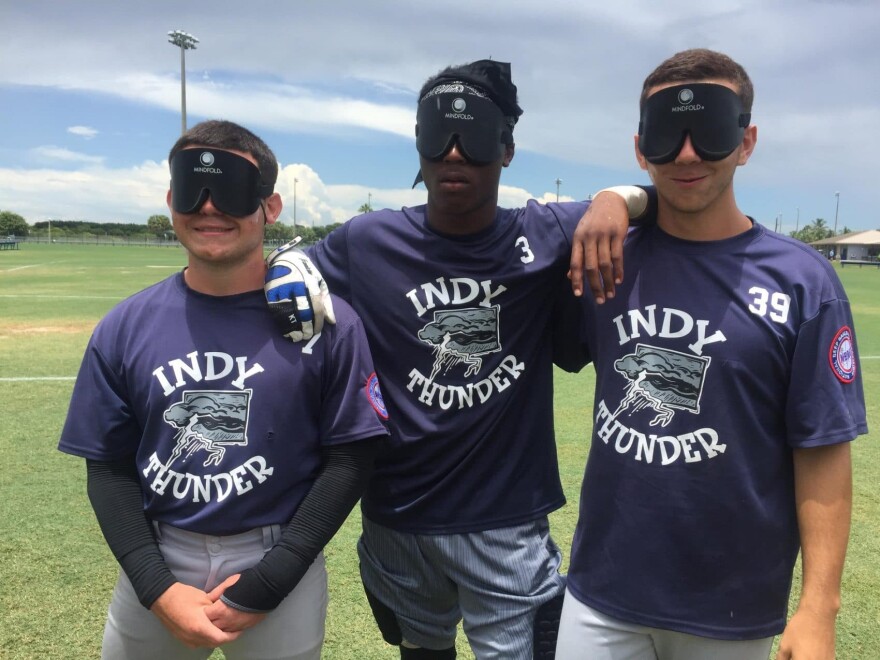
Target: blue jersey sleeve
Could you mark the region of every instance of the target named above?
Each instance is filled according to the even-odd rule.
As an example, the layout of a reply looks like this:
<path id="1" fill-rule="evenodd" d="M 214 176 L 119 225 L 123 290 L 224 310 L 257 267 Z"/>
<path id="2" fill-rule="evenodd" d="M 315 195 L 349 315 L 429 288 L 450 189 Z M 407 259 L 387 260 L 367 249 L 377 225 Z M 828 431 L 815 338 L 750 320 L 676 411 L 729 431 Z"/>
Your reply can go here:
<path id="1" fill-rule="evenodd" d="M 325 366 L 325 384 L 323 388 L 320 420 L 322 444 L 340 444 L 387 434 L 383 423 L 388 417 L 373 364 L 362 322 L 345 303 L 339 303 L 339 315 L 330 359 Z"/>
<path id="2" fill-rule="evenodd" d="M 116 460 L 133 454 L 137 449 L 142 431 L 132 411 L 122 370 L 102 353 L 100 346 L 105 324 L 101 324 L 90 340 L 76 380 L 71 401 L 59 445 L 60 451 L 95 460 Z"/>
<path id="3" fill-rule="evenodd" d="M 791 378 L 786 409 L 788 444 L 797 447 L 812 447 L 848 441 L 867 431 L 864 396 L 852 316 L 847 301 L 838 299 L 822 305 L 817 315 L 803 323 L 799 332 L 792 362 Z"/>

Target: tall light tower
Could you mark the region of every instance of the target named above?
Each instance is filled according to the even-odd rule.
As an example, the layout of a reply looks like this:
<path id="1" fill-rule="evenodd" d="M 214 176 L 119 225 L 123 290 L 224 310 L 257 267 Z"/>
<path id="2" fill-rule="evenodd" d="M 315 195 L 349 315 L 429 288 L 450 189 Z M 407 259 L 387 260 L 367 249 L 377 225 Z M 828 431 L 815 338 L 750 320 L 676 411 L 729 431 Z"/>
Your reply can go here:
<path id="1" fill-rule="evenodd" d="M 557 189 L 556 194 L 556 201 L 559 202 L 559 192 L 562 181 L 559 177 L 555 181 Z"/>
<path id="2" fill-rule="evenodd" d="M 836 203 L 835 215 L 834 230 L 834 236 L 838 235 L 837 234 L 838 218 L 839 205 L 840 191 L 835 191 Z"/>
<path id="3" fill-rule="evenodd" d="M 194 50 L 199 42 L 197 38 L 190 34 L 179 30 L 168 31 L 168 42 L 180 48 L 181 60 L 181 109 L 182 133 L 185 133 L 187 128 L 186 111 L 186 94 L 185 71 L 185 52 L 190 49 Z"/>
<path id="4" fill-rule="evenodd" d="M 294 226 L 296 226 L 296 218 L 297 196 L 297 187 L 298 179 L 294 177 L 294 189 L 293 216 Z"/>

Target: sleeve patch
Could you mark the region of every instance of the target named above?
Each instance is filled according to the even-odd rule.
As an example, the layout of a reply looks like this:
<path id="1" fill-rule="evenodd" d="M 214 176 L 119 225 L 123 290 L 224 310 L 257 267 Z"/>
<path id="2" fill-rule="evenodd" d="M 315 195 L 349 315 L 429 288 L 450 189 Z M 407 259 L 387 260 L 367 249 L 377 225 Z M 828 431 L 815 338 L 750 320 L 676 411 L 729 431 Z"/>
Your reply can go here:
<path id="1" fill-rule="evenodd" d="M 376 412 L 384 420 L 389 420 L 389 415 L 380 390 L 378 378 L 374 371 L 367 380 L 365 389 L 369 401 Z"/>
<path id="2" fill-rule="evenodd" d="M 836 377 L 843 383 L 850 383 L 854 381 L 856 376 L 856 359 L 852 331 L 848 326 L 843 326 L 837 333 L 831 343 L 829 351 L 829 363 Z"/>

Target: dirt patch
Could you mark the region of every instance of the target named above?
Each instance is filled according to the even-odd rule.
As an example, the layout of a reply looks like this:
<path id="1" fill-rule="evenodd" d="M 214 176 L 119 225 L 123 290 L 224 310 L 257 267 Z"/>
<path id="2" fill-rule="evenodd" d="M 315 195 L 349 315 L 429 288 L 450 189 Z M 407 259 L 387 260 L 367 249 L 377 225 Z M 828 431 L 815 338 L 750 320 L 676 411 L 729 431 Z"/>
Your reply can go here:
<path id="1" fill-rule="evenodd" d="M 0 323 L 0 335 L 22 335 L 33 334 L 37 335 L 58 334 L 64 335 L 73 334 L 89 333 L 95 328 L 95 322 L 81 322 L 77 323 L 68 323 L 57 325 L 35 325 L 20 323 Z"/>

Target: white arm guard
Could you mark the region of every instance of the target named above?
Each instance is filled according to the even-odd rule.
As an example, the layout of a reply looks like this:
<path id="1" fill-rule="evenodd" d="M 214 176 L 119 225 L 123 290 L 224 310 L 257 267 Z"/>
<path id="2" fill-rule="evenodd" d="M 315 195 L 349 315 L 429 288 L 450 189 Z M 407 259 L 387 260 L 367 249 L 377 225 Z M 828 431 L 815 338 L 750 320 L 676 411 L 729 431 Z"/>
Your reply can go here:
<path id="1" fill-rule="evenodd" d="M 648 195 L 644 190 L 636 186 L 624 185 L 602 189 L 593 195 L 594 197 L 603 192 L 610 192 L 616 194 L 624 199 L 628 209 L 628 215 L 631 220 L 639 218 L 644 213 L 647 208 L 648 202 Z"/>

